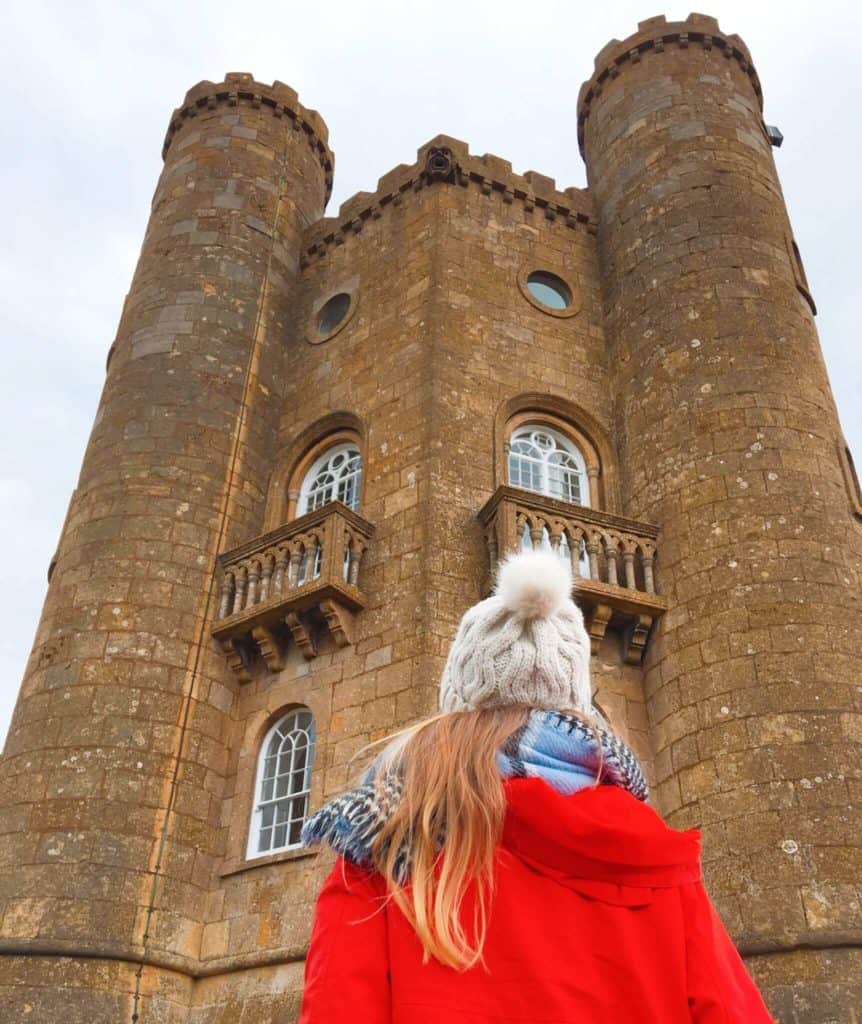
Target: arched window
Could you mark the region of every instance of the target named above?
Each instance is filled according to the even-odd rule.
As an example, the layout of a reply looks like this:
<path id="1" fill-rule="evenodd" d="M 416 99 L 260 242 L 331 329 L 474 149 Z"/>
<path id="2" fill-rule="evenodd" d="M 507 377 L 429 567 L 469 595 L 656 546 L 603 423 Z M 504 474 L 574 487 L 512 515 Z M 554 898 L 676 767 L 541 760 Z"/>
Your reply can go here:
<path id="1" fill-rule="evenodd" d="M 541 424 L 525 424 L 515 429 L 510 438 L 508 461 L 508 480 L 511 485 L 562 500 L 584 505 L 590 505 L 589 487 L 585 460 L 579 448 L 568 438 L 561 433 Z"/>
<path id="2" fill-rule="evenodd" d="M 328 448 L 312 463 L 302 482 L 296 515 L 303 515 L 333 500 L 339 500 L 353 510 L 358 510 L 361 478 L 361 458 L 359 448 L 352 442 L 336 444 Z"/>
<path id="3" fill-rule="evenodd" d="M 295 708 L 282 717 L 266 734 L 259 753 L 256 785 L 247 855 L 251 858 L 294 848 L 300 846 L 300 831 L 307 815 L 315 740 L 314 715 L 306 708 Z"/>

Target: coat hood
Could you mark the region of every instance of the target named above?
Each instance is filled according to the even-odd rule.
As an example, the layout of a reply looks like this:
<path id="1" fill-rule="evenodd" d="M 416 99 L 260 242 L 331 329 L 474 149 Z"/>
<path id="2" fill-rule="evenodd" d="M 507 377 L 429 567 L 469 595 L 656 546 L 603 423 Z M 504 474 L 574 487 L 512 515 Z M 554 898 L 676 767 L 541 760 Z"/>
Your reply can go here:
<path id="1" fill-rule="evenodd" d="M 668 829 L 653 810 L 619 787 L 605 784 L 562 795 L 541 778 L 512 778 L 504 783 L 509 801 L 503 841 L 497 851 L 493 895 L 483 949 L 483 965 L 460 972 L 427 956 L 412 924 L 388 895 L 385 879 L 345 861 L 335 862 L 319 899 L 306 964 L 306 982 L 300 1024 L 341 1024 L 346 1021 L 381 1024 L 578 1024 L 586 1021 L 619 1024 L 775 1024 L 700 881 L 673 885 L 672 879 L 698 876 L 698 833 Z M 475 905 L 465 892 L 462 921 L 469 930 Z"/>
<path id="2" fill-rule="evenodd" d="M 570 795 L 562 795 L 541 779 L 515 779 L 506 780 L 507 809 L 502 846 L 529 868 L 587 896 L 625 905 L 639 905 L 651 902 L 654 890 L 701 879 L 699 830 L 678 831 L 667 826 L 655 810 L 619 787 L 606 785 L 593 786 Z"/>

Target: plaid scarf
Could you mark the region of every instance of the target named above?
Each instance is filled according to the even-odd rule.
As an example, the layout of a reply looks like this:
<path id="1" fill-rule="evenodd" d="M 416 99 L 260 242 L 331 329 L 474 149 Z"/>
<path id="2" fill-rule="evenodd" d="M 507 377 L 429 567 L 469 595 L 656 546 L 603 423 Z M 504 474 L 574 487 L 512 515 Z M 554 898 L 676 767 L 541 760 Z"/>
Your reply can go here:
<path id="1" fill-rule="evenodd" d="M 643 802 L 648 798 L 648 788 L 636 755 L 605 725 L 595 721 L 592 728 L 580 718 L 549 710 L 533 710 L 529 715 L 527 722 L 504 743 L 496 758 L 502 779 L 539 777 L 558 792 L 568 795 L 595 784 L 597 777 L 601 784 L 621 787 Z M 369 767 L 360 786 L 334 799 L 309 818 L 303 827 L 301 839 L 304 846 L 327 844 L 346 859 L 360 867 L 372 867 L 371 849 L 376 836 L 401 797 L 402 783 L 396 758 L 381 772 L 387 756 L 385 751 Z M 403 861 L 397 874 L 404 882 L 409 876 L 409 864 Z"/>

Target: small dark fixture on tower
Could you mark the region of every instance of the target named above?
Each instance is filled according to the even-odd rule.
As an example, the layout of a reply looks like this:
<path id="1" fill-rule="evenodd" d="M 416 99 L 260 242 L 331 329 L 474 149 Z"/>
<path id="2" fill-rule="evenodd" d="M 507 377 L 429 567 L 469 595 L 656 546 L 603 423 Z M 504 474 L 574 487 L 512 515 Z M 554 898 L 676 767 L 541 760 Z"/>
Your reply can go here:
<path id="1" fill-rule="evenodd" d="M 431 147 L 427 153 L 424 174 L 427 183 L 440 181 L 455 183 L 459 180 L 460 170 L 449 147 Z"/>
<path id="2" fill-rule="evenodd" d="M 777 126 L 771 125 L 765 125 L 766 133 L 770 143 L 773 147 L 778 148 L 782 145 L 784 138 L 783 134 Z"/>

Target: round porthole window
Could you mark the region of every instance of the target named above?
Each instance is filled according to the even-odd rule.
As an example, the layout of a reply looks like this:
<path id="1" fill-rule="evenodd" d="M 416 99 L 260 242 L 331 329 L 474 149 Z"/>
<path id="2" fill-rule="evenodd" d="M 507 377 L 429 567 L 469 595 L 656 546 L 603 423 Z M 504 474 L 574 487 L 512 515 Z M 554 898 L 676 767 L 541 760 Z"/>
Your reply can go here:
<path id="1" fill-rule="evenodd" d="M 318 335 L 327 336 L 331 335 L 342 322 L 350 309 L 351 301 L 350 295 L 345 292 L 340 292 L 330 298 L 319 311 L 316 324 Z"/>
<path id="2" fill-rule="evenodd" d="M 581 302 L 571 283 L 560 276 L 548 270 L 527 266 L 521 267 L 517 275 L 518 286 L 525 299 L 533 306 L 544 314 L 556 318 L 569 318 L 575 316 L 581 308 Z"/>
<path id="3" fill-rule="evenodd" d="M 328 341 L 344 329 L 355 315 L 358 304 L 359 277 L 356 275 L 348 279 L 342 279 L 335 288 L 329 287 L 319 293 L 308 309 L 305 330 L 306 340 L 311 344 L 318 344 Z"/>
<path id="4" fill-rule="evenodd" d="M 564 311 L 571 305 L 572 297 L 570 289 L 561 278 L 547 271 L 534 271 L 527 276 L 527 288 L 531 296 L 539 303 L 555 311 Z"/>

